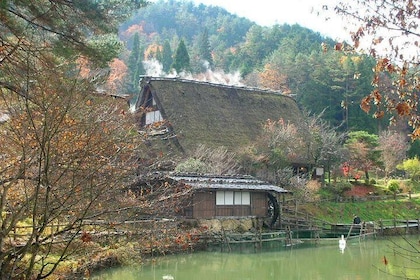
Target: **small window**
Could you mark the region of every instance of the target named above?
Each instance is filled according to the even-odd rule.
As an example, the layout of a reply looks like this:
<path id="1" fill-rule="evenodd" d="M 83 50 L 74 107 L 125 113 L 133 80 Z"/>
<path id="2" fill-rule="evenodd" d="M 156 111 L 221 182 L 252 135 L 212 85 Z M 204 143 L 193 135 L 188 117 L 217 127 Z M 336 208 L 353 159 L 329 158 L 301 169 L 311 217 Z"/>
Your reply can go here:
<path id="1" fill-rule="evenodd" d="M 146 119 L 145 123 L 146 125 L 155 123 L 156 122 L 162 121 L 163 119 L 161 115 L 160 111 L 156 110 L 158 111 L 154 111 L 148 112 L 146 114 Z"/>
<path id="2" fill-rule="evenodd" d="M 250 193 L 248 192 L 235 192 L 235 205 L 250 205 Z"/>
<path id="3" fill-rule="evenodd" d="M 228 205 L 233 205 L 234 203 L 234 192 L 232 191 L 225 191 L 225 203 L 223 204 Z"/>
<path id="4" fill-rule="evenodd" d="M 224 192 L 222 191 L 217 191 L 216 194 L 216 205 L 223 205 L 225 204 L 224 199 Z"/>
<path id="5" fill-rule="evenodd" d="M 217 191 L 216 194 L 216 205 L 250 205 L 250 192 L 246 192 L 238 191 L 235 192 L 231 191 Z"/>
<path id="6" fill-rule="evenodd" d="M 242 205 L 249 205 L 251 204 L 250 193 L 251 192 L 243 192 L 241 193 L 242 195 Z"/>

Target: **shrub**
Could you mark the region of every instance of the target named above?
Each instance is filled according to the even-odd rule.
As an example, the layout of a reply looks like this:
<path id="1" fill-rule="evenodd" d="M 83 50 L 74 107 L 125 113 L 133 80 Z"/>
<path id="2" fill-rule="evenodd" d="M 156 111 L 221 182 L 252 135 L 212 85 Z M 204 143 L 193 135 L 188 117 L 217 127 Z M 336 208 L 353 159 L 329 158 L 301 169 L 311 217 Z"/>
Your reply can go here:
<path id="1" fill-rule="evenodd" d="M 318 192 L 322 199 L 332 199 L 338 197 L 336 196 L 341 196 L 345 193 L 344 192 L 349 190 L 352 188 L 352 184 L 350 182 L 346 181 L 340 181 L 342 182 L 338 182 L 333 185 L 329 185 L 324 188 L 321 188 Z"/>
<path id="2" fill-rule="evenodd" d="M 324 187 L 326 188 L 320 188 L 317 192 L 319 196 L 322 200 L 331 200 L 335 198 L 335 194 L 330 190 L 333 188 L 329 187 Z"/>
<path id="3" fill-rule="evenodd" d="M 191 158 L 189 158 L 189 159 L 184 162 L 183 162 L 176 166 L 175 170 L 176 172 L 195 173 L 208 173 L 208 166 L 203 162 L 197 159 Z"/>
<path id="4" fill-rule="evenodd" d="M 353 185 L 349 182 L 345 181 L 340 181 L 342 182 L 337 182 L 334 187 L 335 192 L 340 195 L 341 195 L 346 191 L 351 190 L 352 186 Z"/>
<path id="5" fill-rule="evenodd" d="M 387 185 L 388 190 L 393 193 L 395 194 L 399 192 L 400 188 L 400 186 L 399 181 L 395 180 L 390 180 Z"/>

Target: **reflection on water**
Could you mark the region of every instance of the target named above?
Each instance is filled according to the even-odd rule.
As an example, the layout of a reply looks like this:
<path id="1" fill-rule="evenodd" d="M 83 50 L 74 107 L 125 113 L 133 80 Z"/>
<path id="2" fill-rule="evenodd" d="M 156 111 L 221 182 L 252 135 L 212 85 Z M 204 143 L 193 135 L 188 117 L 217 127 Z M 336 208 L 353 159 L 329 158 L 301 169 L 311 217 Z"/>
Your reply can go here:
<path id="1" fill-rule="evenodd" d="M 420 264 L 413 264 L 395 251 L 397 247 L 394 241 L 406 247 L 407 243 L 400 238 L 391 241 L 387 239 L 365 240 L 347 240 L 345 249 L 341 250 L 339 239 L 334 243 L 327 245 L 316 245 L 304 244 L 291 248 L 278 248 L 274 251 L 266 251 L 258 253 L 233 253 L 211 252 L 200 252 L 192 254 L 161 257 L 154 264 L 138 267 L 112 268 L 92 278 L 96 280 L 115 280 L 119 279 L 130 280 L 146 279 L 155 280 L 188 280 L 192 279 L 209 280 L 280 279 L 307 280 L 344 280 L 397 279 L 386 273 L 403 273 L 414 275 L 411 279 L 420 279 L 420 270 L 413 269 L 414 265 L 420 268 Z M 419 249 L 418 237 L 411 237 L 413 249 Z M 419 252 L 416 257 L 420 257 Z"/>

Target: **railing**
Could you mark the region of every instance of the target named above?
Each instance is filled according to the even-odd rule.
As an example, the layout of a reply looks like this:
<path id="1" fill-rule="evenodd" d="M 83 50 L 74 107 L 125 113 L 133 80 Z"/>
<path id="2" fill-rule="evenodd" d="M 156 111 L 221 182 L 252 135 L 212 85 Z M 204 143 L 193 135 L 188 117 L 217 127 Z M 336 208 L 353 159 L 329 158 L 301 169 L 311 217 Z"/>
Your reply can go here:
<path id="1" fill-rule="evenodd" d="M 377 230 L 381 232 L 379 233 L 385 234 L 388 232 L 393 232 L 397 231 L 401 233 L 420 233 L 420 218 L 416 218 L 418 219 L 392 219 L 380 220 L 376 223 L 377 225 Z"/>

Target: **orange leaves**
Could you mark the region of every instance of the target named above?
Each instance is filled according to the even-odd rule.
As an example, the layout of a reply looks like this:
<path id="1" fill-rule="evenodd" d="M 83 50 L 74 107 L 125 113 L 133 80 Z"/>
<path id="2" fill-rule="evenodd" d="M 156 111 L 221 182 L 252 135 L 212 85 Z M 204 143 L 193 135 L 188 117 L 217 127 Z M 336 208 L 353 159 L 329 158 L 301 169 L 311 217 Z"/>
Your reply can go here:
<path id="1" fill-rule="evenodd" d="M 413 0 L 409 0 L 406 7 L 406 10 L 408 14 L 412 14 L 416 9 L 416 6 L 413 4 Z"/>
<path id="2" fill-rule="evenodd" d="M 413 130 L 415 131 L 412 132 L 410 136 L 413 140 L 418 139 L 420 139 L 420 127 L 417 128 Z"/>
<path id="3" fill-rule="evenodd" d="M 89 62 L 87 58 L 85 57 L 79 57 L 76 61 L 77 65 L 78 64 L 80 72 L 79 73 L 80 77 L 85 78 L 86 78 L 90 75 Z"/>
<path id="4" fill-rule="evenodd" d="M 122 85 L 124 79 L 127 73 L 128 69 L 124 62 L 122 60 L 118 59 L 114 59 L 110 64 L 110 68 L 111 70 L 106 83 L 107 88 L 110 93 L 117 93 L 118 87 L 120 85 Z"/>
<path id="5" fill-rule="evenodd" d="M 263 71 L 259 75 L 261 85 L 265 87 L 269 88 L 273 90 L 278 90 L 283 92 L 284 93 L 288 93 L 291 91 L 290 90 L 287 83 L 287 77 L 285 74 L 281 73 L 280 69 L 277 69 L 274 65 L 270 64 L 266 64 Z"/>
<path id="6" fill-rule="evenodd" d="M 370 111 L 371 107 L 370 102 L 371 98 L 370 96 L 366 96 L 366 97 L 362 99 L 360 106 L 362 110 L 366 113 L 368 113 Z"/>
<path id="7" fill-rule="evenodd" d="M 403 78 L 399 80 L 398 83 L 400 88 L 405 88 L 403 87 L 407 86 L 407 82 L 406 79 Z"/>
<path id="8" fill-rule="evenodd" d="M 359 27 L 359 29 L 357 31 L 352 33 L 351 36 L 352 40 L 354 44 L 354 47 L 357 49 L 360 45 L 360 38 L 364 36 L 365 35 L 363 27 Z"/>
<path id="9" fill-rule="evenodd" d="M 384 110 L 379 110 L 382 100 L 382 96 L 379 91 L 379 90 L 375 89 L 370 95 L 363 98 L 360 104 L 361 109 L 366 113 L 370 113 L 369 112 L 371 108 L 371 103 L 375 104 L 378 108 L 374 114 L 373 115 L 374 118 L 383 118 L 385 114 Z"/>
<path id="10" fill-rule="evenodd" d="M 376 111 L 373 116 L 374 118 L 379 119 L 384 117 L 385 113 L 383 110 L 379 110 L 381 111 Z"/>
<path id="11" fill-rule="evenodd" d="M 420 86 L 418 67 L 418 57 L 414 56 L 420 45 L 417 34 L 419 13 L 419 6 L 415 0 L 407 0 L 405 1 L 383 1 L 379 4 L 375 1 L 359 1 L 353 6 L 344 1 L 335 8 L 336 13 L 346 18 L 354 19 L 362 24 L 353 29 L 351 36 L 355 49 L 362 47 L 364 52 L 375 58 L 377 62 L 373 70 L 374 74 L 372 84 L 377 89 L 363 99 L 360 106 L 364 112 L 370 112 L 372 106 L 376 106 L 374 117 L 383 117 L 386 113 L 390 113 L 390 122 L 395 122 L 395 118 L 400 117 L 406 118 L 413 131 L 412 137 L 419 137 L 420 117 L 418 102 Z M 341 44 L 336 44 L 335 50 L 343 51 Z M 363 10 L 363 17 L 359 12 Z"/>
<path id="12" fill-rule="evenodd" d="M 411 114 L 411 109 L 408 103 L 406 102 L 399 102 L 395 108 L 399 116 L 407 116 Z"/>
<path id="13" fill-rule="evenodd" d="M 385 39 L 381 36 L 378 37 L 373 39 L 372 42 L 374 45 L 378 45 L 378 44 L 382 43 L 383 39 Z"/>
<path id="14" fill-rule="evenodd" d="M 372 97 L 375 105 L 381 104 L 382 99 L 382 95 L 380 93 L 378 89 L 375 89 L 371 94 Z"/>
<path id="15" fill-rule="evenodd" d="M 150 60 L 151 59 L 156 58 L 158 53 L 163 51 L 163 46 L 156 44 L 152 44 L 148 46 L 144 53 L 144 57 L 146 60 Z"/>
<path id="16" fill-rule="evenodd" d="M 143 34 L 144 32 L 144 23 L 140 23 L 142 24 L 134 24 L 127 28 L 127 30 L 122 33 L 124 34 L 122 34 L 125 39 L 127 39 L 131 37 L 136 33 Z"/>
<path id="17" fill-rule="evenodd" d="M 379 59 L 377 62 L 375 71 L 376 70 L 378 72 L 385 71 L 383 70 L 387 69 L 388 65 L 390 62 L 388 58 L 382 58 L 384 59 Z"/>

